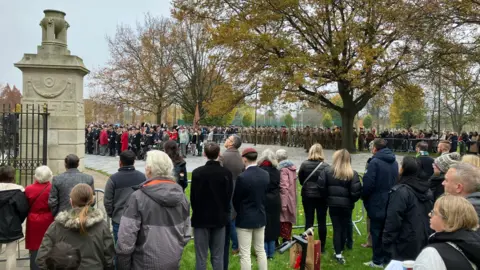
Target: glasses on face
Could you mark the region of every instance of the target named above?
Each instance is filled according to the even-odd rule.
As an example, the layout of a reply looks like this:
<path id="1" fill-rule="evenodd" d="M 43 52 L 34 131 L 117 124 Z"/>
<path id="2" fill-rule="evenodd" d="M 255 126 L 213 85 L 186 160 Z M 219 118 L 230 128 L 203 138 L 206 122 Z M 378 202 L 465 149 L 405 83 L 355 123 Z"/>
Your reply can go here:
<path id="1" fill-rule="evenodd" d="M 430 217 L 437 216 L 441 217 L 441 218 L 445 219 L 447 218 L 437 213 L 434 213 L 436 212 L 432 209 L 429 214 Z"/>

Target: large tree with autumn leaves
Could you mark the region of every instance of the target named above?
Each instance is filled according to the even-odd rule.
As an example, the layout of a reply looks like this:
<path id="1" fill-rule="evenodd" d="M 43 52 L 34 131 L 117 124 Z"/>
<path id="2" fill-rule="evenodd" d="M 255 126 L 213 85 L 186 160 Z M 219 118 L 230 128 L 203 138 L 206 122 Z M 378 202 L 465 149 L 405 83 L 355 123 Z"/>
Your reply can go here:
<path id="1" fill-rule="evenodd" d="M 366 105 L 369 100 L 399 77 L 417 71 L 429 63 L 428 55 L 420 53 L 428 50 L 429 38 L 435 35 L 436 28 L 431 26 L 424 9 L 418 7 L 420 1 L 374 0 L 261 0 L 250 1 L 236 0 L 174 0 L 174 14 L 177 18 L 191 17 L 209 22 L 214 45 L 228 49 L 229 72 L 250 80 L 260 82 L 261 88 L 260 96 L 263 102 L 272 102 L 275 98 L 286 99 L 297 98 L 318 104 L 341 113 L 343 128 L 343 147 L 353 150 L 352 129 L 355 115 Z M 342 100 L 342 106 L 336 105 L 331 99 L 338 94 Z"/>
<path id="2" fill-rule="evenodd" d="M 136 29 L 123 25 L 118 27 L 115 36 L 107 38 L 110 52 L 110 58 L 106 66 L 97 71 L 93 72 L 91 86 L 99 91 L 94 92 L 94 98 L 107 104 L 120 105 L 142 111 L 150 112 L 156 114 L 157 123 L 161 123 L 162 113 L 175 101 L 174 88 L 175 84 L 172 75 L 175 62 L 175 52 L 177 45 L 173 29 L 174 22 L 168 19 L 154 17 L 147 15 L 143 23 L 139 23 Z"/>
<path id="3" fill-rule="evenodd" d="M 22 94 L 14 84 L 13 88 L 8 84 L 3 87 L 0 87 L 0 110 L 15 110 L 15 108 L 16 104 L 20 104 L 21 102 Z"/>

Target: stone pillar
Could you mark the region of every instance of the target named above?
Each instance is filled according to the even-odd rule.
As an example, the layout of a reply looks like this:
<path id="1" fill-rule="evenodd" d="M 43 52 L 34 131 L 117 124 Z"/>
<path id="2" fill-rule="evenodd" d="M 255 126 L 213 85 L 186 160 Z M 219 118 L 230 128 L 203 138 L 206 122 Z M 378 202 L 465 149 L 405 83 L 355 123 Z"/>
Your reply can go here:
<path id="1" fill-rule="evenodd" d="M 45 17 L 39 22 L 42 30 L 42 43 L 37 48 L 37 54 L 24 54 L 23 59 L 14 65 L 23 72 L 23 96 L 22 103 L 25 109 L 27 104 L 42 105 L 46 103 L 50 114 L 48 121 L 48 159 L 47 164 L 52 170 L 55 175 L 64 171 L 64 158 L 71 153 L 78 155 L 80 159 L 80 170 L 84 167 L 83 160 L 85 152 L 85 120 L 83 98 L 83 77 L 90 72 L 85 66 L 82 59 L 76 56 L 70 55 L 67 45 L 67 32 L 69 25 L 65 19 L 65 12 L 53 10 L 44 10 Z"/>

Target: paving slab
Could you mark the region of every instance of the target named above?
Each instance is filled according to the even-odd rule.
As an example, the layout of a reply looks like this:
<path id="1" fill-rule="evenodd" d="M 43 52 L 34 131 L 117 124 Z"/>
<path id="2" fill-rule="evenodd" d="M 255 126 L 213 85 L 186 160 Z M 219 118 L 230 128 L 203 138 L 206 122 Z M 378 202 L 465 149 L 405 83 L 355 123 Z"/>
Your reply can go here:
<path id="1" fill-rule="evenodd" d="M 94 155 L 86 155 L 84 160 L 86 168 L 91 168 L 95 170 L 99 170 L 109 174 L 117 172 L 119 165 L 119 157 L 113 157 Z M 289 156 L 289 159 L 299 168 L 302 162 L 307 159 L 307 153 L 303 148 L 289 147 L 285 147 L 277 145 L 255 145 L 246 143 L 241 146 L 240 151 L 249 147 L 254 147 L 259 153 L 268 148 L 274 151 L 282 148 L 286 150 Z M 352 155 L 352 165 L 355 170 L 360 173 L 364 172 L 367 160 L 372 156 L 370 153 L 362 153 L 364 152 Z M 196 168 L 205 164 L 207 158 L 189 155 L 186 157 L 187 167 L 187 171 L 190 172 Z M 135 163 L 135 167 L 139 170 L 143 172 L 145 171 L 145 161 L 141 160 L 137 160 Z M 333 154 L 336 150 L 330 150 L 326 149 L 324 153 L 326 157 L 326 162 L 331 163 Z M 398 162 L 404 158 L 401 156 L 396 156 Z M 222 144 L 221 151 L 223 152 L 225 149 Z"/>

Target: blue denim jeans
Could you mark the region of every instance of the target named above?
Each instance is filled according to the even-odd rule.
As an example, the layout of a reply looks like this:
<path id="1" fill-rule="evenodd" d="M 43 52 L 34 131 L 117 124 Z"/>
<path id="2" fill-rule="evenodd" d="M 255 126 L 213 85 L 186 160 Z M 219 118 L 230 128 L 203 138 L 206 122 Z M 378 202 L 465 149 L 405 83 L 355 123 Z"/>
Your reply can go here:
<path id="1" fill-rule="evenodd" d="M 30 250 L 30 269 L 33 270 L 40 270 L 40 269 L 36 263 L 36 259 L 38 252 L 38 250 Z"/>
<path id="2" fill-rule="evenodd" d="M 275 251 L 275 241 L 267 241 L 269 242 L 265 242 L 264 244 L 267 257 L 268 258 L 273 258 Z"/>
<path id="3" fill-rule="evenodd" d="M 116 245 L 118 238 L 118 236 L 119 224 L 112 221 L 113 236 L 114 238 L 115 245 Z"/>
<path id="4" fill-rule="evenodd" d="M 230 236 L 232 243 L 232 250 L 238 250 L 238 239 L 236 231 L 235 220 L 234 218 L 230 223 Z"/>

